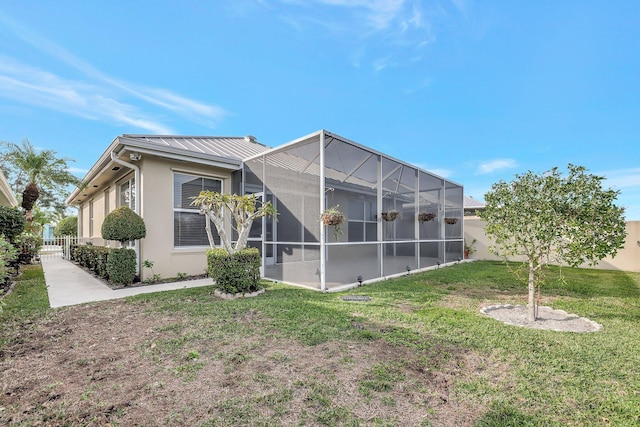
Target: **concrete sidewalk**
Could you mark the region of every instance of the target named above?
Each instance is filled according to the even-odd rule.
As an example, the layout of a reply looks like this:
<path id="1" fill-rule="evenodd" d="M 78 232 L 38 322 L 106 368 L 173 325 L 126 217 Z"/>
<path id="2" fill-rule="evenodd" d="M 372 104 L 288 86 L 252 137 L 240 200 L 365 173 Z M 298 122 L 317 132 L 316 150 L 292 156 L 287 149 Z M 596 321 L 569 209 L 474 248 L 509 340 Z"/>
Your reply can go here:
<path id="1" fill-rule="evenodd" d="M 50 304 L 52 308 L 81 304 L 91 302 L 115 299 L 139 294 L 212 285 L 213 281 L 209 278 L 178 282 L 149 285 L 113 290 L 99 280 L 71 262 L 60 258 L 51 258 L 43 257 L 42 262 Z"/>

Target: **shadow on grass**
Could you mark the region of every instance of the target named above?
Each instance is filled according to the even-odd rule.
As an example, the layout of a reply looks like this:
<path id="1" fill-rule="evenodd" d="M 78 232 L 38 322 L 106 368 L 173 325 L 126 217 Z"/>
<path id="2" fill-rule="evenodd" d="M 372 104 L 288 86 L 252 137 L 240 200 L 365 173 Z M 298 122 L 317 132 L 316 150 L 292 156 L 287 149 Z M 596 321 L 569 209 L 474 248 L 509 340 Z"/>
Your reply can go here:
<path id="1" fill-rule="evenodd" d="M 511 405 L 499 402 L 493 404 L 490 410 L 484 416 L 477 420 L 474 424 L 475 427 L 528 427 L 550 425 L 538 417 L 534 417 L 523 413 L 519 411 Z"/>

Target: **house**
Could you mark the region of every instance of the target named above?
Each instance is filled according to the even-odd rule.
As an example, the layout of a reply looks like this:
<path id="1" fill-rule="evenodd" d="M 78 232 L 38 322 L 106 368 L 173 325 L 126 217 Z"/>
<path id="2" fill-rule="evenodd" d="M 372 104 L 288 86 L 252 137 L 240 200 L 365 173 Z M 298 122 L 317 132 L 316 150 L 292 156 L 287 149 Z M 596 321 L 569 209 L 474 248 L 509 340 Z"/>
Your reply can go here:
<path id="1" fill-rule="evenodd" d="M 2 170 L 0 170 L 0 206 L 14 207 L 18 206 L 18 202 L 9 183 L 8 182 Z"/>
<path id="2" fill-rule="evenodd" d="M 279 147 L 269 148 L 257 142 L 254 137 L 206 137 L 139 135 L 122 135 L 115 139 L 85 177 L 86 188 L 73 191 L 66 203 L 79 207 L 79 236 L 96 244 L 114 244 L 101 239 L 100 228 L 106 214 L 120 205 L 128 205 L 142 216 L 147 226 L 147 237 L 139 242 L 139 259 L 154 261 L 154 271 L 164 277 L 175 277 L 177 273 L 200 274 L 205 270 L 208 242 L 204 228 L 206 219 L 190 202 L 202 189 L 243 194 L 256 194 L 259 198 L 272 202 L 278 212 L 277 219 L 266 217 L 254 223 L 248 244 L 260 249 L 263 261 L 262 272 L 266 278 L 323 290 L 332 289 L 401 274 L 461 259 L 463 254 L 463 190 L 462 186 L 325 130 L 320 130 Z M 325 209 L 337 205 L 346 217 L 340 234 L 331 226 L 325 226 L 318 220 Z"/>
<path id="3" fill-rule="evenodd" d="M 464 212 L 464 216 L 477 216 L 477 213 L 484 210 L 486 206 L 483 202 L 477 200 L 470 196 L 466 195 L 465 194 L 463 202 Z"/>

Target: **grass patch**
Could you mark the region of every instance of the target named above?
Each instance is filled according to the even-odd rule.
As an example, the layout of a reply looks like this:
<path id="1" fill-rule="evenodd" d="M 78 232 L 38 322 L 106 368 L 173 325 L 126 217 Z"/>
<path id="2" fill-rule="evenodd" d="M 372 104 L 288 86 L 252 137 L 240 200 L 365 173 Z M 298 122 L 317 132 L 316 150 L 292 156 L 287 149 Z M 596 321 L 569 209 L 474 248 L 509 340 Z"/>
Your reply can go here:
<path id="1" fill-rule="evenodd" d="M 444 369 L 455 369 L 456 355 L 462 351 L 470 351 L 484 359 L 477 368 L 479 375 L 467 381 L 462 379 L 455 384 L 455 393 L 460 398 L 487 403 L 487 412 L 477 420 L 477 425 L 538 425 L 587 424 L 604 419 L 616 425 L 640 424 L 640 379 L 637 369 L 640 364 L 640 354 L 635 349 L 640 339 L 640 275 L 635 273 L 551 267 L 542 291 L 551 305 L 591 319 L 604 325 L 602 333 L 577 334 L 525 329 L 502 324 L 479 313 L 480 304 L 490 301 L 526 304 L 526 285 L 515 278 L 509 269 L 499 262 L 476 262 L 462 264 L 365 286 L 347 293 L 371 296 L 371 302 L 348 303 L 340 300 L 341 294 L 325 294 L 274 284 L 265 284 L 269 291 L 259 298 L 239 300 L 222 304 L 209 296 L 206 289 L 192 289 L 188 303 L 177 297 L 180 293 L 136 297 L 138 301 L 150 302 L 160 311 L 180 310 L 219 326 L 217 330 L 228 340 L 259 336 L 291 338 L 311 347 L 330 342 L 383 340 L 394 346 L 429 355 L 423 369 L 435 372 Z M 358 384 L 359 393 L 368 398 L 380 398 L 383 405 L 394 405 L 393 396 L 386 396 L 398 384 L 406 386 L 405 365 L 380 363 L 367 371 Z M 313 421 L 329 425 L 340 416 L 350 417 L 347 409 L 336 405 L 327 390 L 315 384 L 308 399 Z M 498 364 L 506 366 L 501 377 L 482 376 L 482 371 Z M 233 320 L 254 316 L 255 323 L 241 325 Z M 231 355 L 231 362 L 242 363 L 245 356 Z M 453 307 L 449 304 L 456 298 L 463 302 Z"/>
<path id="2" fill-rule="evenodd" d="M 43 270 L 41 265 L 27 265 L 21 267 L 20 274 L 15 280 L 13 291 L 2 299 L 2 309 L 0 316 L 0 321 L 19 321 L 43 316 L 50 311 L 49 302 Z"/>
<path id="3" fill-rule="evenodd" d="M 168 399 L 165 418 L 150 420 L 169 424 L 202 425 L 459 425 L 493 426 L 640 425 L 640 352 L 636 351 L 640 340 L 640 273 L 551 268 L 542 290 L 545 305 L 587 317 L 603 325 L 601 332 L 582 334 L 529 329 L 507 325 L 479 313 L 482 306 L 494 303 L 526 304 L 526 285 L 518 281 L 502 263 L 486 261 L 461 264 L 364 286 L 342 293 L 322 293 L 265 282 L 267 292 L 259 297 L 226 301 L 214 297 L 212 288 L 204 287 L 135 296 L 117 304 L 104 302 L 81 310 L 114 307 L 132 328 L 138 320 L 146 323 L 138 330 L 142 337 L 131 346 L 139 353 L 133 363 L 116 368 L 121 382 L 135 377 L 135 365 L 149 362 L 152 384 L 166 382 L 167 393 L 156 387 L 157 399 L 180 395 L 179 405 Z M 68 366 L 91 370 L 97 362 L 86 351 L 72 361 L 69 344 L 61 348 Z M 150 419 L 126 418 L 139 402 L 114 413 L 113 425 L 143 424 Z M 346 295 L 369 295 L 369 302 L 346 302 L 340 297 Z M 118 325 L 105 328 L 104 336 L 112 340 Z M 109 386 L 92 392 L 104 396 Z M 85 403 L 93 399 L 84 387 Z M 92 336 L 98 349 L 102 341 Z M 90 324 L 92 334 L 101 330 Z M 68 394 L 67 405 L 76 404 Z M 73 307 L 64 312 L 71 316 Z"/>

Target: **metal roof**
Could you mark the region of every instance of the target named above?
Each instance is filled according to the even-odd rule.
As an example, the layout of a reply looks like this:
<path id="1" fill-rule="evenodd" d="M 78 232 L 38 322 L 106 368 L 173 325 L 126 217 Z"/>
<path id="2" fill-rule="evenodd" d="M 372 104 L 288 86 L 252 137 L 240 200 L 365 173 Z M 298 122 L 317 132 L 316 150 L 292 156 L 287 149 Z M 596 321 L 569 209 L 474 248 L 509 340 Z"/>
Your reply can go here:
<path id="1" fill-rule="evenodd" d="M 149 148 L 161 151 L 168 149 L 173 150 L 185 151 L 194 154 L 239 160 L 240 161 L 246 158 L 266 151 L 271 148 L 257 142 L 253 136 L 237 137 L 193 136 L 161 135 L 145 135 L 125 134 L 121 137 L 149 145 Z"/>
<path id="2" fill-rule="evenodd" d="M 471 209 L 475 208 L 477 209 L 486 207 L 485 203 L 482 202 L 477 200 L 470 196 L 465 195 L 464 198 L 463 204 L 465 209 Z"/>

